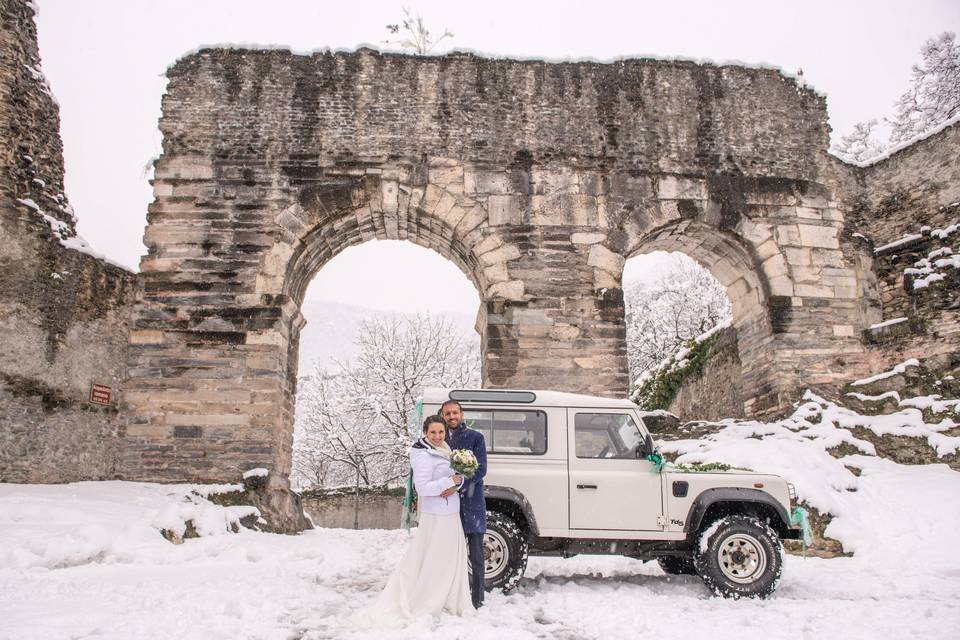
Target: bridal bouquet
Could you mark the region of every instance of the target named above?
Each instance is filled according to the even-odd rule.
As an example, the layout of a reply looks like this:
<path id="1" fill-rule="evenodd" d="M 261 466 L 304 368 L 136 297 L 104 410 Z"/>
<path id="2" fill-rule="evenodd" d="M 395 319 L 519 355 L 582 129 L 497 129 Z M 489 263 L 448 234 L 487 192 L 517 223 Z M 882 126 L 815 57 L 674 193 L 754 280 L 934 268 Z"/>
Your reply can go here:
<path id="1" fill-rule="evenodd" d="M 475 456 L 472 451 L 465 449 L 455 449 L 452 453 L 450 459 L 451 466 L 455 472 L 467 478 L 472 478 L 479 468 L 479 464 Z"/>

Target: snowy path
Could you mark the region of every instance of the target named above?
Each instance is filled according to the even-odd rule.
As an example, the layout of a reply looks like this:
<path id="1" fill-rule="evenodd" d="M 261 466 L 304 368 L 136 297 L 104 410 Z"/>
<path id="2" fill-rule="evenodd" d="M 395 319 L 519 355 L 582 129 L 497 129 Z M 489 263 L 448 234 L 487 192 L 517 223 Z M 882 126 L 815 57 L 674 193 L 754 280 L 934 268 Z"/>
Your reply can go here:
<path id="1" fill-rule="evenodd" d="M 913 556 L 908 549 L 882 566 L 863 558 L 825 559 L 788 557 L 781 586 L 771 601 L 736 601 L 710 598 L 698 578 L 665 576 L 655 564 L 611 557 L 533 558 L 519 590 L 510 596 L 490 594 L 487 606 L 471 619 L 424 619 L 402 631 L 351 632 L 338 622 L 338 615 L 373 601 L 406 544 L 405 532 L 316 530 L 297 537 L 252 533 L 206 537 L 173 547 L 149 527 L 150 516 L 179 493 L 177 488 L 146 484 L 111 482 L 53 486 L 0 484 L 0 638 L 265 638 L 468 638 L 505 640 L 516 638 L 737 638 L 873 638 L 906 628 L 912 637 L 950 638 L 960 626 L 960 567 L 954 549 L 943 548 L 945 564 L 935 567 L 930 553 Z"/>

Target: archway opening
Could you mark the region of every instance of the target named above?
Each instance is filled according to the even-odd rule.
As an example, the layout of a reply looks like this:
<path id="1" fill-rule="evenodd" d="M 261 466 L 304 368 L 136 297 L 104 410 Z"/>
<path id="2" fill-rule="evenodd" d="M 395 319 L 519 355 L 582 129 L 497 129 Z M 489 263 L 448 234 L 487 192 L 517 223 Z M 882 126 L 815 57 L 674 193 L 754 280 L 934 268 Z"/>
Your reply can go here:
<path id="1" fill-rule="evenodd" d="M 481 341 L 476 324 L 480 298 L 475 286 L 459 267 L 438 252 L 407 241 L 373 240 L 347 248 L 321 265 L 307 288 L 300 308 L 304 323 L 300 331 L 291 482 L 298 489 L 395 485 L 405 472 L 410 441 L 418 435 L 420 419 L 416 402 L 424 386 L 479 386 Z"/>
<path id="2" fill-rule="evenodd" d="M 772 400 L 775 360 L 770 353 L 772 339 L 768 303 L 769 294 L 765 279 L 748 249 L 735 237 L 701 224 L 682 222 L 648 235 L 631 252 L 624 271 L 625 310 L 632 397 L 646 409 L 668 409 L 685 419 L 717 419 L 760 414 Z"/>

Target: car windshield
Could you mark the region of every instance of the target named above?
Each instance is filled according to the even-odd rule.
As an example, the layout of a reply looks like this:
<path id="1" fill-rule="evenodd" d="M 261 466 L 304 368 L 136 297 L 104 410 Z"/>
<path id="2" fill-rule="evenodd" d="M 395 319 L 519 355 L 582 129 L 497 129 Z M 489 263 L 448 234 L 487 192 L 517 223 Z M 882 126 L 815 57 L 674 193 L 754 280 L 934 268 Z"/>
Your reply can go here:
<path id="1" fill-rule="evenodd" d="M 637 447 L 643 441 L 640 432 L 634 420 L 629 414 L 597 413 L 577 413 L 575 419 L 575 436 L 576 454 L 578 458 L 636 458 Z"/>

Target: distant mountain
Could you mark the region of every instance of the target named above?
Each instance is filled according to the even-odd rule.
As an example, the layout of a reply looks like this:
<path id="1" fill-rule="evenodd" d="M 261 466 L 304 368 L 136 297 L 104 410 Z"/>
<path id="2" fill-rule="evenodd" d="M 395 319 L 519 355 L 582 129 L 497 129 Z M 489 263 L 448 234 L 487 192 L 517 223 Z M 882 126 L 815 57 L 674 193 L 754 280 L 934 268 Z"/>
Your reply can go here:
<path id="1" fill-rule="evenodd" d="M 352 359 L 356 353 L 355 338 L 357 330 L 362 320 L 374 317 L 388 317 L 395 313 L 379 310 L 352 305 L 308 299 L 304 301 L 301 311 L 307 323 L 301 332 L 299 350 L 299 376 L 308 375 L 313 368 L 314 362 L 320 362 L 322 366 L 331 369 L 335 366 L 334 360 L 346 361 Z M 475 313 L 440 312 L 432 315 L 449 319 L 453 325 L 467 336 L 474 335 Z M 396 313 L 399 317 L 413 314 Z"/>

